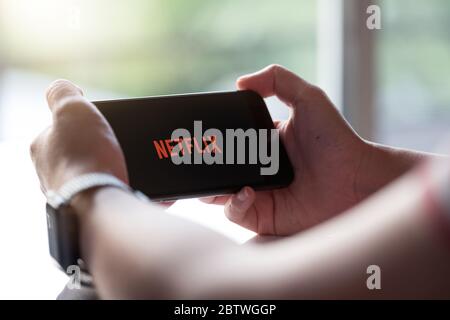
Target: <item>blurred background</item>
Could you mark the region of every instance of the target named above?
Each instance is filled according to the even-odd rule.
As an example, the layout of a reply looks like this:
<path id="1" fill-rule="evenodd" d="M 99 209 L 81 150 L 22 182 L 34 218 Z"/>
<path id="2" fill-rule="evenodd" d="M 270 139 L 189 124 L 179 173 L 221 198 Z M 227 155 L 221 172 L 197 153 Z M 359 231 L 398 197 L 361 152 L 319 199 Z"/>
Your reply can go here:
<path id="1" fill-rule="evenodd" d="M 429 151 L 437 150 L 436 145 L 450 127 L 450 2 L 446 0 L 324 0 L 236 1 L 130 0 L 124 1 L 86 0 L 0 0 L 0 251 L 4 257 L 0 278 L 0 298 L 54 298 L 66 278 L 53 267 L 48 257 L 43 199 L 28 156 L 28 146 L 32 138 L 50 122 L 44 96 L 46 86 L 56 78 L 68 78 L 83 87 L 88 98 L 95 99 L 234 89 L 235 79 L 242 74 L 255 71 L 269 64 L 276 63 L 286 66 L 307 80 L 323 87 L 346 117 L 363 137 L 377 142 Z M 201 204 L 195 200 L 186 200 L 170 209 L 172 213 L 186 216 L 242 242 L 251 237 L 251 233 L 227 222 L 218 208 Z M 372 3 L 381 7 L 381 30 L 368 30 L 366 26 L 367 8 Z M 273 118 L 287 118 L 287 111 L 276 98 L 268 101 Z"/>

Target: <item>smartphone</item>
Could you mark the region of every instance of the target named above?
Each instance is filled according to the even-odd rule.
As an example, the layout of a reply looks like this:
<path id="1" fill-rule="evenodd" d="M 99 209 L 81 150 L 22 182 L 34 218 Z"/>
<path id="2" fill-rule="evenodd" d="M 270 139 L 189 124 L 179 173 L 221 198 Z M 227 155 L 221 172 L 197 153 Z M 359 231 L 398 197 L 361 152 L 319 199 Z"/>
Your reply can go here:
<path id="1" fill-rule="evenodd" d="M 197 197 L 235 193 L 245 186 L 250 186 L 257 190 L 262 190 L 286 187 L 292 182 L 294 175 L 292 167 L 286 151 L 274 128 L 274 125 L 264 100 L 254 91 L 233 91 L 174 95 L 99 101 L 92 101 L 111 125 L 124 153 L 131 186 L 147 195 L 152 201 L 165 201 Z"/>

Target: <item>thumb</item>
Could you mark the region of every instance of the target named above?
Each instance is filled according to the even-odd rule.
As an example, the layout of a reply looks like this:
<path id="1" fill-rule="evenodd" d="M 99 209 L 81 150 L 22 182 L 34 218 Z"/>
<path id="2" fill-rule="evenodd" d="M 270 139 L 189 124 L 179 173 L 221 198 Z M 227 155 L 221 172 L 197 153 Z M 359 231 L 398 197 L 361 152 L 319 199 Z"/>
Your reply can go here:
<path id="1" fill-rule="evenodd" d="M 83 93 L 81 89 L 70 81 L 62 79 L 59 79 L 50 84 L 46 92 L 46 96 L 49 108 L 53 112 L 61 103 L 64 99 L 71 98 L 76 98 L 83 97 Z"/>
<path id="2" fill-rule="evenodd" d="M 225 214 L 229 220 L 236 223 L 244 226 L 246 217 L 249 210 L 253 204 L 255 200 L 255 191 L 249 187 L 245 187 L 238 192 L 238 193 L 231 196 L 225 205 Z"/>
<path id="3" fill-rule="evenodd" d="M 54 122 L 55 124 L 61 121 L 66 120 L 74 119 L 78 117 L 78 119 L 99 119 L 103 118 L 95 106 L 84 97 L 81 89 L 70 81 L 66 80 L 57 80 L 49 86 L 46 94 L 48 105 L 53 115 Z"/>

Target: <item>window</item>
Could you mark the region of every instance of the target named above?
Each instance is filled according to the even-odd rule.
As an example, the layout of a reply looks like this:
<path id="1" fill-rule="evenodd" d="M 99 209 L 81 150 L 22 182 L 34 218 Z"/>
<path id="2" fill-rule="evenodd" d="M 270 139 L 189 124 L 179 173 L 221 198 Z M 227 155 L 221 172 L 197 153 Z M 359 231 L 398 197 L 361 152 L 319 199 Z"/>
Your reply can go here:
<path id="1" fill-rule="evenodd" d="M 215 90 L 233 90 L 236 77 L 244 73 L 252 72 L 272 63 L 281 63 L 294 70 L 310 81 L 315 81 L 316 61 L 316 2 L 312 0 L 261 1 L 141 0 L 113 1 L 96 0 L 0 0 L 0 194 L 5 195 L 0 202 L 0 249 L 8 263 L 3 265 L 8 278 L 2 280 L 0 298 L 54 298 L 68 279 L 52 265 L 48 253 L 43 197 L 28 154 L 28 144 L 51 120 L 45 103 L 44 92 L 49 83 L 56 78 L 67 78 L 81 85 L 89 99 L 166 94 Z M 239 241 L 250 238 L 252 233 L 227 221 L 219 207 L 202 204 L 195 200 L 185 200 L 171 208 L 172 214 L 181 215 L 206 225 Z M 287 116 L 287 108 L 279 106 L 276 99 L 269 99 L 274 117 L 282 118 Z"/>
<path id="2" fill-rule="evenodd" d="M 255 71 L 271 63 L 280 63 L 298 72 L 311 81 L 315 80 L 316 56 L 315 32 L 316 8 L 315 2 L 310 0 L 290 0 L 281 2 L 252 0 L 243 2 L 229 1 L 169 1 L 157 0 L 151 1 L 137 0 L 114 2 L 103 0 L 58 1 L 54 0 L 31 1 L 27 0 L 6 0 L 1 3 L 0 15 L 2 22 L 1 46 L 6 81 L 20 78 L 22 83 L 40 76 L 47 81 L 53 78 L 68 78 L 85 88 L 90 98 L 118 96 L 141 96 L 201 91 L 234 89 L 234 80 L 241 74 Z M 3 137 L 12 135 L 3 129 Z M 3 109 L 12 108 L 5 101 Z M 12 119 L 7 120 L 5 115 L 3 122 L 12 123 Z M 34 106 L 33 113 L 41 112 Z"/>
<path id="3" fill-rule="evenodd" d="M 450 2 L 443 0 L 415 1 L 381 0 L 380 4 L 383 16 L 382 30 L 377 33 L 377 74 L 378 79 L 377 98 L 376 139 L 381 142 L 394 145 L 430 151 L 435 151 L 436 145 L 450 128 Z"/>

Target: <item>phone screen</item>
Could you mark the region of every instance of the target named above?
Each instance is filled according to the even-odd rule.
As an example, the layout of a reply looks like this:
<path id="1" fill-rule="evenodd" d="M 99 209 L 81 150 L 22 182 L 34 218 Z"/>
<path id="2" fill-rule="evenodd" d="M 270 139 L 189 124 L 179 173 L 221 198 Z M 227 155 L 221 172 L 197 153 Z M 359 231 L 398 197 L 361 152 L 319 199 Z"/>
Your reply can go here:
<path id="1" fill-rule="evenodd" d="M 287 186 L 293 180 L 293 169 L 280 139 L 276 154 L 270 154 L 276 151 L 272 143 L 270 130 L 274 129 L 272 120 L 263 99 L 257 94 L 251 91 L 204 93 L 93 102 L 110 124 L 123 150 L 132 187 L 144 193 L 152 200 L 167 200 L 223 194 L 236 192 L 244 186 L 251 186 L 257 190 Z M 182 129 L 191 135 L 176 136 L 172 135 L 176 129 Z M 262 168 L 272 166 L 275 170 L 269 174 L 262 174 Z M 265 149 L 267 157 L 259 156 L 260 149 Z M 260 135 L 261 129 L 267 131 L 266 138 Z M 176 164 L 175 157 L 184 162 Z M 231 140 L 233 131 L 235 135 Z M 272 162 L 268 163 L 270 157 Z"/>

